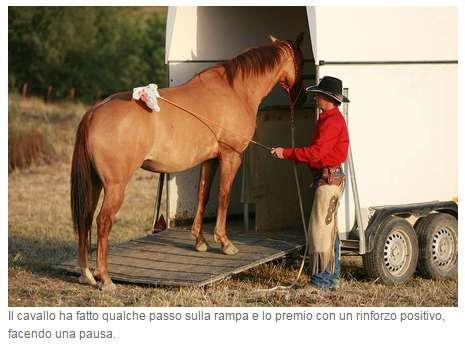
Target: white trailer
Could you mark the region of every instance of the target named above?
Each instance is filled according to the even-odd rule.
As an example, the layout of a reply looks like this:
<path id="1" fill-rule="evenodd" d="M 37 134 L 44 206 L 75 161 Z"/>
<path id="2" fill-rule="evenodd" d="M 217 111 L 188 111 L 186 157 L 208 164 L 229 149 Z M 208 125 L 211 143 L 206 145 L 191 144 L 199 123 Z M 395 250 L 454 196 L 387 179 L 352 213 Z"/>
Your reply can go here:
<path id="1" fill-rule="evenodd" d="M 268 34 L 284 39 L 293 39 L 304 30 L 304 84 L 314 84 L 326 74 L 343 79 L 344 91 L 352 101 L 342 107 L 348 124 L 353 161 L 344 164 L 348 184 L 339 208 L 339 230 L 343 251 L 363 256 L 368 274 L 386 283 L 400 283 L 411 277 L 417 268 L 426 276 L 434 278 L 448 278 L 456 275 L 457 267 L 457 55 L 457 9 L 452 7 L 170 7 L 168 11 L 166 53 L 170 86 L 182 83 L 204 68 L 231 58 L 247 48 L 267 44 Z M 243 169 L 236 179 L 233 188 L 230 216 L 245 216 L 245 227 L 249 230 L 249 213 L 253 218 L 253 231 L 276 230 L 276 235 L 300 224 L 296 190 L 289 162 L 273 160 L 263 149 L 251 146 L 245 155 Z M 286 94 L 276 88 L 262 104 L 258 113 L 255 140 L 274 146 L 290 144 Z M 195 212 L 198 169 L 168 176 L 166 213 L 170 226 L 191 220 Z M 296 113 L 296 142 L 298 146 L 307 145 L 318 114 L 310 100 Z M 310 171 L 302 165 L 299 169 L 306 211 L 310 210 Z M 206 214 L 207 218 L 215 216 L 216 203 L 214 190 Z"/>

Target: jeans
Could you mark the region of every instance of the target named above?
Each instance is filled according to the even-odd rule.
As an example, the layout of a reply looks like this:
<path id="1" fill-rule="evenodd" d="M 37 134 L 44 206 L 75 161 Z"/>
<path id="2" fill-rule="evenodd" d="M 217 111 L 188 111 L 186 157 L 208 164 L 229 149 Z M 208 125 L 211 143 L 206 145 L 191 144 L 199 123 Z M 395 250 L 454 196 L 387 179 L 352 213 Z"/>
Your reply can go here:
<path id="1" fill-rule="evenodd" d="M 339 237 L 337 234 L 334 245 L 334 273 L 331 273 L 331 269 L 329 267 L 323 272 L 318 273 L 311 275 L 310 282 L 312 285 L 322 288 L 335 288 L 339 285 L 340 269 L 340 242 Z"/>

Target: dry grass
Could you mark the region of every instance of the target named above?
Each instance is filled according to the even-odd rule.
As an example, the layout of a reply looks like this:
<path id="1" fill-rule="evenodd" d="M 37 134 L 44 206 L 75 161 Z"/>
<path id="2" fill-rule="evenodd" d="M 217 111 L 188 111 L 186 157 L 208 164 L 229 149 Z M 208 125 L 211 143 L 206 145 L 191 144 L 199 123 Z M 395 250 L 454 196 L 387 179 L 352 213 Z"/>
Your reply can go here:
<path id="1" fill-rule="evenodd" d="M 9 171 L 26 168 L 33 164 L 48 164 L 58 161 L 66 161 L 70 154 L 69 152 L 72 148 L 73 135 L 75 126 L 79 120 L 84 111 L 84 105 L 64 102 L 59 104 L 54 104 L 44 103 L 40 98 L 30 98 L 24 99 L 16 95 L 11 95 L 9 101 L 9 112 L 8 116 L 9 124 L 8 128 L 9 142 Z"/>
<path id="2" fill-rule="evenodd" d="M 77 277 L 67 275 L 55 269 L 55 265 L 70 257 L 76 257 L 76 242 L 72 228 L 69 204 L 69 185 L 70 159 L 75 127 L 85 108 L 81 105 L 66 104 L 62 105 L 44 105 L 35 99 L 14 106 L 30 111 L 32 122 L 48 127 L 51 133 L 51 141 L 61 159 L 49 165 L 32 165 L 29 169 L 13 171 L 9 176 L 8 210 L 9 268 L 9 306 L 239 306 L 442 306 L 457 306 L 457 281 L 432 281 L 416 277 L 404 285 L 396 286 L 387 286 L 368 280 L 364 274 L 360 257 L 343 257 L 341 289 L 336 292 L 317 291 L 305 286 L 306 275 L 302 276 L 299 287 L 288 291 L 263 292 L 258 289 L 272 287 L 277 284 L 289 285 L 297 274 L 299 264 L 288 260 L 265 264 L 204 288 L 160 288 L 118 283 L 116 292 L 109 294 L 77 283 Z M 150 226 L 157 175 L 140 170 L 136 173 L 128 187 L 124 204 L 118 215 L 110 237 L 110 243 L 123 242 L 146 234 Z M 63 115 L 51 120 L 51 113 Z M 43 112 L 50 116 L 39 116 Z"/>

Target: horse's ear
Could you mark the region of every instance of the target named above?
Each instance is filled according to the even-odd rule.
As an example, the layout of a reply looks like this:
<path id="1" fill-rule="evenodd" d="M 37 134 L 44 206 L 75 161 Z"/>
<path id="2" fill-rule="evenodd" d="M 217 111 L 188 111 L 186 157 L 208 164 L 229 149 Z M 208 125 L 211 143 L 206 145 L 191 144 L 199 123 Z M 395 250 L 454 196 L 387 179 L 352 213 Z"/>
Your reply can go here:
<path id="1" fill-rule="evenodd" d="M 270 33 L 269 36 L 270 40 L 274 43 L 278 41 L 280 40 L 278 39 L 272 35 Z"/>
<path id="2" fill-rule="evenodd" d="M 297 37 L 294 43 L 296 47 L 300 47 L 300 45 L 304 37 L 304 33 L 302 31 Z"/>

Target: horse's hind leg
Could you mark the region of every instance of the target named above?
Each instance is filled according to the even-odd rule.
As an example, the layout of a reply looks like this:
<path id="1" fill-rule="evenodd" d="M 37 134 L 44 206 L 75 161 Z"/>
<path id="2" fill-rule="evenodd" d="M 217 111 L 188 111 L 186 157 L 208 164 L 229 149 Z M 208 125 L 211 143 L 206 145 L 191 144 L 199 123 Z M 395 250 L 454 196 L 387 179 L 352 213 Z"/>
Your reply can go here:
<path id="1" fill-rule="evenodd" d="M 194 247 L 198 252 L 204 252 L 208 250 L 208 246 L 202 234 L 202 221 L 205 210 L 205 207 L 208 201 L 212 181 L 218 166 L 218 159 L 214 158 L 206 161 L 202 163 L 200 171 L 199 183 L 198 188 L 198 202 L 196 214 L 194 220 L 191 231 L 192 235 L 195 240 Z"/>
<path id="2" fill-rule="evenodd" d="M 231 151 L 231 152 L 222 153 L 220 157 L 220 183 L 218 197 L 218 208 L 215 232 L 215 241 L 220 242 L 221 244 L 223 253 L 228 254 L 234 254 L 238 253 L 238 249 L 233 244 L 227 237 L 226 232 L 226 218 L 230 200 L 230 195 L 231 187 L 238 169 L 239 169 L 241 162 L 241 158 L 239 153 Z"/>
<path id="3" fill-rule="evenodd" d="M 110 290 L 114 289 L 114 285 L 108 273 L 107 254 L 108 256 L 108 238 L 116 214 L 122 205 L 126 184 L 119 183 L 117 184 L 109 184 L 104 186 L 104 197 L 101 209 L 97 218 L 97 231 L 98 237 L 97 244 L 97 265 L 95 275 L 100 277 L 101 281 L 101 290 Z"/>
<path id="4" fill-rule="evenodd" d="M 79 263 L 81 271 L 81 275 L 78 282 L 93 285 L 98 285 L 88 267 L 88 251 L 87 246 L 89 241 L 88 236 L 91 231 L 92 223 L 95 210 L 98 203 L 99 198 L 102 186 L 99 180 L 93 180 L 92 185 L 91 208 L 88 215 L 86 216 L 85 225 L 87 226 L 87 230 L 83 230 L 79 232 Z"/>

